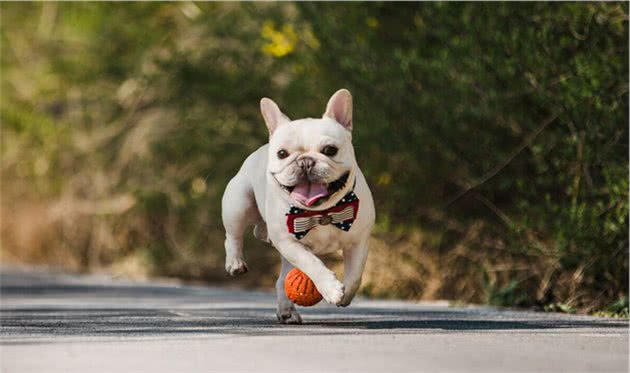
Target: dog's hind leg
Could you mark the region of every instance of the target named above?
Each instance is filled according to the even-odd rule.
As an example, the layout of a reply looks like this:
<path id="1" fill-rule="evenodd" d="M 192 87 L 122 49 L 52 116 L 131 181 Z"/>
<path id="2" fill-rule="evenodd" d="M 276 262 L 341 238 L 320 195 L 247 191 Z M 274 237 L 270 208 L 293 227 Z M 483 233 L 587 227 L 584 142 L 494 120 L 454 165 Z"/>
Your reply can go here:
<path id="1" fill-rule="evenodd" d="M 282 265 L 280 274 L 276 283 L 276 287 L 278 302 L 278 306 L 276 315 L 279 321 L 284 324 L 301 324 L 302 320 L 292 301 L 288 299 L 284 287 L 284 283 L 287 273 L 294 268 L 283 256 L 282 259 Z"/>
<path id="2" fill-rule="evenodd" d="M 261 220 L 256 205 L 253 190 L 248 182 L 238 175 L 237 175 L 228 183 L 222 199 L 222 218 L 226 233 L 225 245 L 226 255 L 225 269 L 231 276 L 244 273 L 248 271 L 247 265 L 243 257 L 243 233 L 246 227 L 256 222 Z"/>

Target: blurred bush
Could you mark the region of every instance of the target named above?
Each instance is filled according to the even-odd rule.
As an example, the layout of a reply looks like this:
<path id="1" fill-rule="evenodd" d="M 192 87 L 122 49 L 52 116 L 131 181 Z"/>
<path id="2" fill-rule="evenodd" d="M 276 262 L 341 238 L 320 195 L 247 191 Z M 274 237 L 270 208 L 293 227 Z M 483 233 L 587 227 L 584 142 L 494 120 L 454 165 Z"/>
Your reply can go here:
<path id="1" fill-rule="evenodd" d="M 248 154 L 266 141 L 266 132 L 257 108 L 260 97 L 273 97 L 291 118 L 320 115 L 331 92 L 347 86 L 355 95 L 355 144 L 360 163 L 373 189 L 377 204 L 378 222 L 364 279 L 363 294 L 424 299 L 443 298 L 503 305 L 546 306 L 560 303 L 570 309 L 605 309 L 628 297 L 628 3 L 498 3 L 363 3 L 2 3 L 2 170 L 2 261 L 53 264 L 80 270 L 107 269 L 125 274 L 165 275 L 209 281 L 224 280 L 220 199 L 224 186 Z M 277 271 L 277 253 L 248 237 L 246 255 L 254 272 L 240 281 L 257 287 L 272 284 Z"/>

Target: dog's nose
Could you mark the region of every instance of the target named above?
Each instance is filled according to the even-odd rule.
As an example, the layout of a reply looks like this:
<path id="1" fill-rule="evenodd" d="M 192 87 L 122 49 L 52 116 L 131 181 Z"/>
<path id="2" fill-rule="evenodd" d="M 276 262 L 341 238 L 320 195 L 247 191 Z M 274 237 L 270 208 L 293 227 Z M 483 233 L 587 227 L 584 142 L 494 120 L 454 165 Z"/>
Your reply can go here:
<path id="1" fill-rule="evenodd" d="M 315 161 L 313 158 L 309 157 L 304 157 L 298 160 L 298 165 L 307 173 L 309 173 L 314 166 L 315 165 Z"/>

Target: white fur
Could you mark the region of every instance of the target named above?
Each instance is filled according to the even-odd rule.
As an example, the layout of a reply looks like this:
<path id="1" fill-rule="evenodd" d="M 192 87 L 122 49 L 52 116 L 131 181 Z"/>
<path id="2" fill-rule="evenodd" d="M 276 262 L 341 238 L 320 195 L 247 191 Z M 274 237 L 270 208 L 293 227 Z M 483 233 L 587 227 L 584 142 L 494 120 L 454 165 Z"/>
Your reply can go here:
<path id="1" fill-rule="evenodd" d="M 327 302 L 340 306 L 349 305 L 359 287 L 368 251 L 368 241 L 375 217 L 372 195 L 363 175 L 357 165 L 351 141 L 352 119 L 352 97 L 348 91 L 342 89 L 334 94 L 328 102 L 326 113 L 321 119 L 303 119 L 290 121 L 272 100 L 265 98 L 261 100 L 261 111 L 270 133 L 270 141 L 249 156 L 237 174 L 228 184 L 222 200 L 222 217 L 226 232 L 226 271 L 232 275 L 247 272 L 247 266 L 243 258 L 243 232 L 247 226 L 255 225 L 254 233 L 256 237 L 273 245 L 282 255 L 282 269 L 276 285 L 278 300 L 278 319 L 284 323 L 300 323 L 301 319 L 292 302 L 286 298 L 283 282 L 287 272 L 295 266 L 308 275 Z M 323 210 L 333 206 L 352 189 L 355 178 L 354 192 L 360 201 L 357 217 L 348 233 L 332 225 L 318 225 L 299 241 L 288 231 L 285 216 L 291 204 L 306 210 Z M 322 178 L 326 183 L 334 181 L 349 171 L 350 177 L 344 188 L 330 196 L 328 200 L 315 207 L 305 206 L 294 200 L 281 185 L 294 185 L 302 172 L 299 162 L 307 156 L 315 161 L 312 172 Z M 342 250 L 344 258 L 344 276 L 342 284 L 317 256 Z M 339 149 L 335 157 L 327 157 L 321 153 L 322 146 L 333 145 Z M 288 150 L 289 156 L 280 160 L 277 154 L 280 149 Z"/>

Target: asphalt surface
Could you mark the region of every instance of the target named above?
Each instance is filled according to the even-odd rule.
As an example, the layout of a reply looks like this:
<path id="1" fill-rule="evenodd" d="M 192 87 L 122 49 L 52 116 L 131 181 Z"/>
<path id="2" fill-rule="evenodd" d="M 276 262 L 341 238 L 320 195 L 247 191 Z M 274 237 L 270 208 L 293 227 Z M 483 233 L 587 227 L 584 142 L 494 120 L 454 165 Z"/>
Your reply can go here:
<path id="1" fill-rule="evenodd" d="M 233 289 L 186 286 L 155 282 L 150 283 L 113 280 L 105 276 L 78 276 L 2 267 L 0 271 L 0 372 L 222 372 L 323 372 L 554 371 L 628 372 L 628 321 L 559 314 L 509 311 L 480 307 L 452 308 L 445 303 L 417 303 L 358 299 L 348 309 L 323 305 L 301 309 L 305 324 L 297 326 L 279 325 L 275 318 L 275 295 L 271 292 L 255 292 Z"/>

